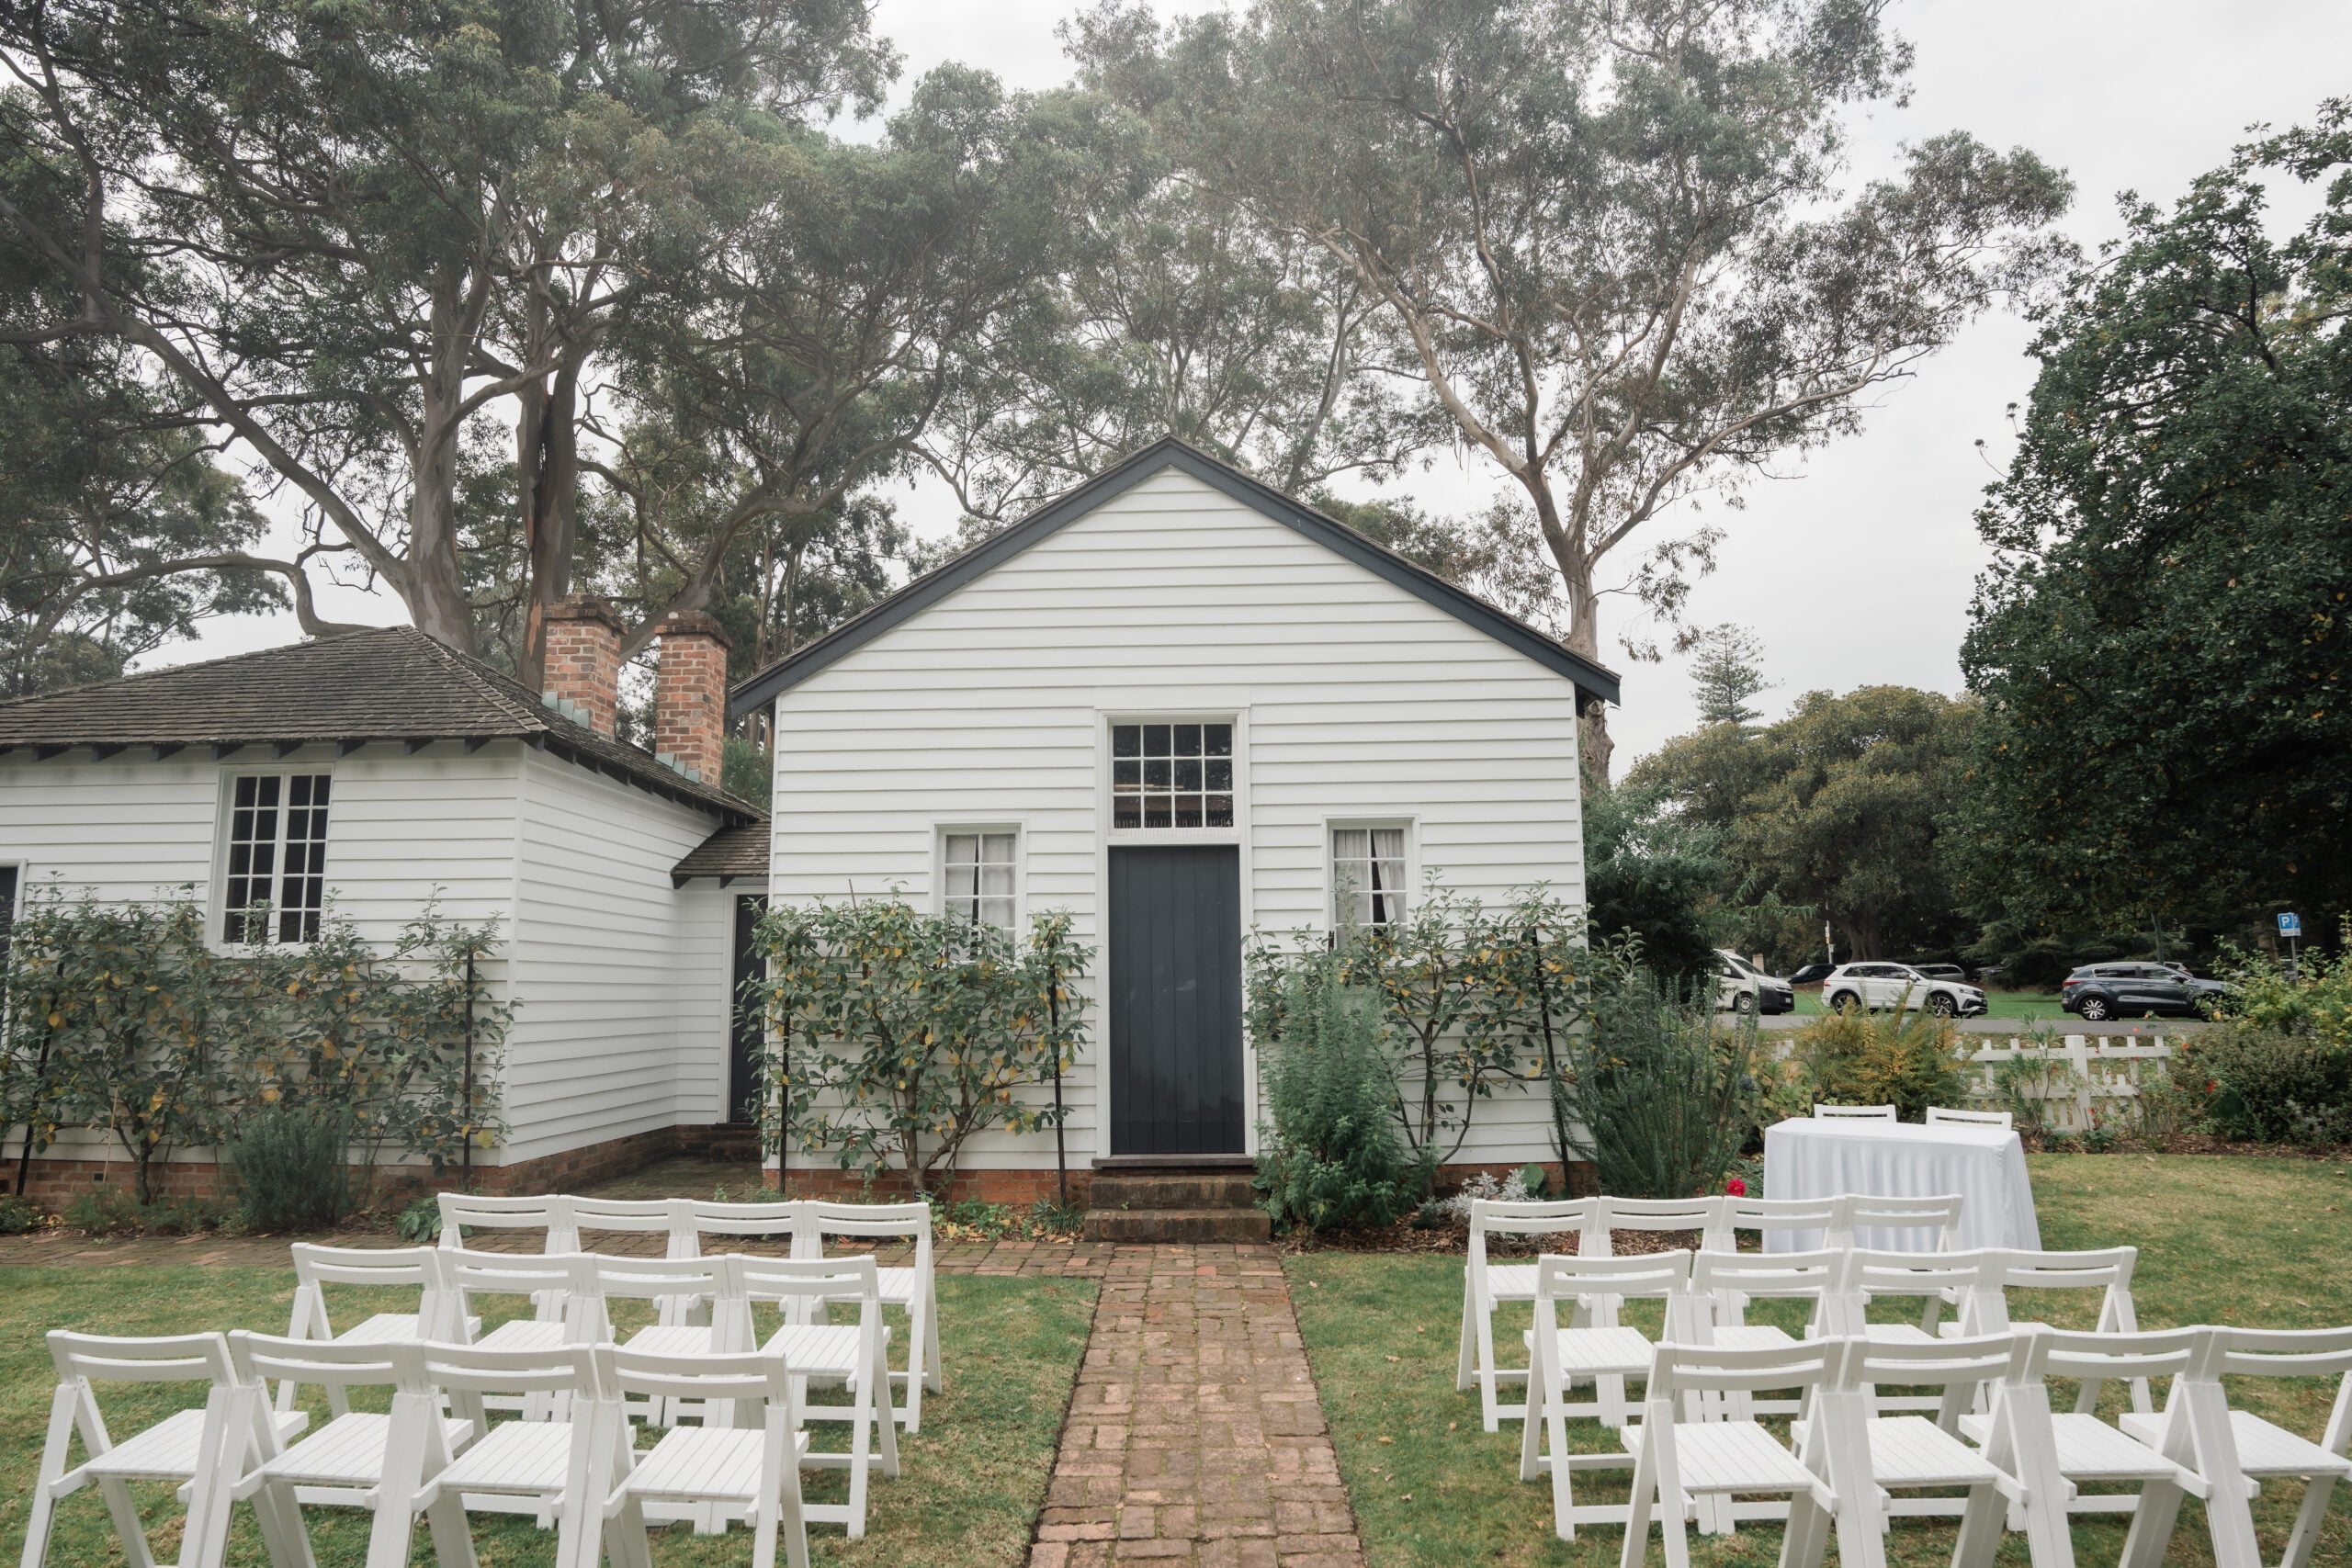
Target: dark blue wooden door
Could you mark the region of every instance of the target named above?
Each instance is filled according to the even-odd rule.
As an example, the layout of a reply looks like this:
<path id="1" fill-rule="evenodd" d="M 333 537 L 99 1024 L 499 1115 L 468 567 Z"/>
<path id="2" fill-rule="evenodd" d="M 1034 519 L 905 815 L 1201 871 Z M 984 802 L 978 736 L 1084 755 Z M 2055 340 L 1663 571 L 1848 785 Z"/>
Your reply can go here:
<path id="1" fill-rule="evenodd" d="M 1246 1151 L 1241 1015 L 1240 913 L 1237 846 L 1120 846 L 1110 851 L 1108 965 L 1113 1151 L 1114 1155 L 1238 1154 Z"/>

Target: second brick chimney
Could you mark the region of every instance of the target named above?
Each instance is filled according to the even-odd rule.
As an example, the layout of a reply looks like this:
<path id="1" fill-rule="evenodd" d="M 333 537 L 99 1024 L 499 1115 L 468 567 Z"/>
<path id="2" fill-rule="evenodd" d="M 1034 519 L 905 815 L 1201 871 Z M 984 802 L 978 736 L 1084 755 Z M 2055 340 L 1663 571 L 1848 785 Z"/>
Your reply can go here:
<path id="1" fill-rule="evenodd" d="M 667 617 L 660 628 L 654 720 L 654 750 L 714 787 L 721 782 L 727 703 L 728 638 L 716 620 L 700 613 L 681 613 Z"/>
<path id="2" fill-rule="evenodd" d="M 606 737 L 615 734 L 623 621 L 609 604 L 594 594 L 574 594 L 550 605 L 545 614 L 544 693 L 571 706 L 570 715 Z"/>

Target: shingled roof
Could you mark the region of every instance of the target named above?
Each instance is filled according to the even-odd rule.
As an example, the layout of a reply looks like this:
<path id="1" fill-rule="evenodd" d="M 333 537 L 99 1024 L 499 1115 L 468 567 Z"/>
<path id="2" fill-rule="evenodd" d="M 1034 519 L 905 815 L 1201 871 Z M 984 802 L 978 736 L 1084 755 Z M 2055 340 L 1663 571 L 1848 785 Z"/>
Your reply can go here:
<path id="1" fill-rule="evenodd" d="M 765 819 L 721 829 L 677 863 L 672 873 L 673 884 L 681 886 L 695 876 L 718 876 L 722 886 L 739 877 L 765 878 L 770 869 L 771 827 Z"/>
<path id="2" fill-rule="evenodd" d="M 521 683 L 409 626 L 356 632 L 0 703 L 0 755 L 28 746 L 38 760 L 86 745 L 99 759 L 141 746 L 159 758 L 193 746 L 209 746 L 219 758 L 250 746 L 335 742 L 351 750 L 370 741 L 401 740 L 416 748 L 435 739 L 462 739 L 472 749 L 493 739 L 517 739 L 573 763 L 718 814 L 729 828 L 761 819 L 761 811 L 714 785 L 687 778 L 642 750 L 601 734 L 550 709 Z"/>

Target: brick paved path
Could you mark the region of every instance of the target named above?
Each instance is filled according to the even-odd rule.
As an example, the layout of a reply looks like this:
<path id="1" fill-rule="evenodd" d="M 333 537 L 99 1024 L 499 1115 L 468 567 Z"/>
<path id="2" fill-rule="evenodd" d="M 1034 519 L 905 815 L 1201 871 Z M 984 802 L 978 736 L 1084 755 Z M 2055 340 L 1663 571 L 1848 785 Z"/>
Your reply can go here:
<path id="1" fill-rule="evenodd" d="M 1090 1568 L 1117 1560 L 1155 1559 L 1223 1568 L 1361 1568 L 1364 1561 L 1278 1257 L 1270 1246 L 1119 1246 L 1111 1253 L 1030 1568 Z"/>

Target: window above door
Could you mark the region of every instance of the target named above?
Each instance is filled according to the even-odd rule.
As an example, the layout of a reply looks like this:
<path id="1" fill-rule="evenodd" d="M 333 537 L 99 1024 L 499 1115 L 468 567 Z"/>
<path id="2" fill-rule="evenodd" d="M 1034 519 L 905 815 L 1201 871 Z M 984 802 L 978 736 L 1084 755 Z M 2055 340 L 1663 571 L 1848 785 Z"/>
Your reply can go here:
<path id="1" fill-rule="evenodd" d="M 1231 721 L 1113 723 L 1112 727 L 1113 824 L 1114 829 L 1227 829 L 1235 826 L 1234 725 Z"/>

